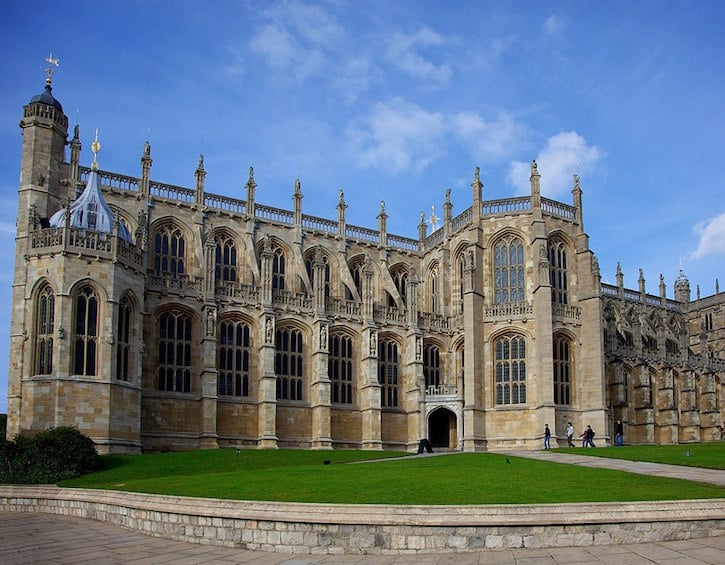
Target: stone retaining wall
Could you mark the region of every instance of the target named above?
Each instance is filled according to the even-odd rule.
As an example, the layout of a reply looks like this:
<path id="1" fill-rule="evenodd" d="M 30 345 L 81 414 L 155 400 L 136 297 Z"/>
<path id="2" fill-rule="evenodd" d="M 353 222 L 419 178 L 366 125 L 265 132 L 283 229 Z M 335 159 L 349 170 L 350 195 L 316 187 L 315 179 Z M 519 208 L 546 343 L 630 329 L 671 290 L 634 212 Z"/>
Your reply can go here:
<path id="1" fill-rule="evenodd" d="M 327 554 L 383 554 L 460 552 L 487 549 L 586 546 L 698 538 L 725 534 L 725 499 L 620 503 L 604 503 L 449 506 L 347 505 L 218 500 L 82 489 L 67 489 L 51 486 L 0 486 L 0 512 L 41 512 L 100 520 L 150 535 L 191 542 L 277 552 Z"/>

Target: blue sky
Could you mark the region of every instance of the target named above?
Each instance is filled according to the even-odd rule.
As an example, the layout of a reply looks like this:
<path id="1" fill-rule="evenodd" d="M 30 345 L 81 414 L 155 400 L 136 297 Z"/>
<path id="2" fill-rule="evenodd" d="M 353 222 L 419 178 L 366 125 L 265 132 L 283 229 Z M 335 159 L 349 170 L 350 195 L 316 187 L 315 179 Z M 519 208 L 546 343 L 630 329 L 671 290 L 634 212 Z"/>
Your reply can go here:
<path id="1" fill-rule="evenodd" d="M 0 261 L 7 266 L 0 274 L 0 412 L 5 411 L 7 352 L 21 140 L 18 124 L 24 104 L 43 90 L 48 53 L 61 60 L 52 90 L 73 124 L 80 124 L 83 165 L 90 165 L 93 131 L 100 130 L 100 168 L 139 177 L 143 142 L 151 142 L 154 180 L 192 188 L 199 155 L 204 153 L 207 191 L 243 199 L 249 165 L 254 166 L 259 203 L 290 209 L 295 177 L 301 180 L 304 213 L 335 219 L 338 190 L 344 189 L 349 223 L 375 229 L 381 200 L 385 201 L 389 233 L 416 238 L 420 212 L 441 214 L 446 189 L 451 189 L 454 216 L 470 206 L 473 169 L 480 165 L 485 200 L 527 194 L 530 160 L 538 160 L 543 195 L 571 203 L 572 174 L 579 174 L 584 195 L 584 225 L 600 264 L 603 282 L 615 283 L 616 263 L 621 262 L 627 287 L 637 288 L 638 269 L 643 268 L 648 292 L 658 293 L 659 275 L 663 273 L 670 298 L 680 266 L 703 297 L 714 293 L 718 276 L 725 291 L 725 183 L 722 178 L 725 143 L 725 3 L 718 1 L 536 1 L 282 1 L 73 1 L 30 8 L 26 1 L 5 0 L 0 25 L 0 73 Z"/>

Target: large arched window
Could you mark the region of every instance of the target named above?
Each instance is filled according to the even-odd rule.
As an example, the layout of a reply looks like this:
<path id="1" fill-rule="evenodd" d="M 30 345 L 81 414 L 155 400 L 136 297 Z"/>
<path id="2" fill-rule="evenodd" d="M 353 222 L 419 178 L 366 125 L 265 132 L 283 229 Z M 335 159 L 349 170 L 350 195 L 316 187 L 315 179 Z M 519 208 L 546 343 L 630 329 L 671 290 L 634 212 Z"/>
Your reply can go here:
<path id="1" fill-rule="evenodd" d="M 175 277 L 184 275 L 185 271 L 185 242 L 181 230 L 171 225 L 158 227 L 154 237 L 154 273 L 158 275 L 168 275 Z"/>
<path id="2" fill-rule="evenodd" d="M 441 369 L 440 364 L 440 350 L 434 345 L 425 345 L 423 349 L 423 369 L 425 380 L 425 385 L 427 389 L 430 386 L 437 386 L 441 385 L 440 378 Z"/>
<path id="3" fill-rule="evenodd" d="M 496 304 L 519 303 L 524 302 L 524 258 L 523 245 L 520 239 L 514 236 L 507 236 L 498 240 L 494 247 L 494 299 Z"/>
<path id="4" fill-rule="evenodd" d="M 191 359 L 192 327 L 190 318 L 181 312 L 167 312 L 160 315 L 159 320 L 158 346 L 159 350 L 158 367 L 158 391 L 191 392 Z"/>
<path id="5" fill-rule="evenodd" d="M 554 400 L 555 404 L 567 405 L 571 404 L 571 373 L 572 367 L 571 352 L 571 345 L 569 339 L 562 336 L 554 336 L 553 343 L 553 366 Z"/>
<path id="6" fill-rule="evenodd" d="M 389 408 L 398 406 L 399 389 L 398 376 L 399 367 L 398 364 L 398 347 L 395 341 L 388 339 L 384 339 L 380 341 L 379 349 L 378 370 L 378 379 L 381 386 L 381 406 Z"/>
<path id="7" fill-rule="evenodd" d="M 273 250 L 272 265 L 272 290 L 285 290 L 285 266 L 286 268 L 284 251 L 279 247 L 275 247 Z"/>
<path id="8" fill-rule="evenodd" d="M 328 258 L 323 253 L 321 260 L 323 264 L 324 290 L 324 297 L 330 297 L 330 267 Z M 313 253 L 305 261 L 305 268 L 309 279 L 313 289 L 315 288 L 314 271 L 315 273 L 314 267 L 316 259 Z"/>
<path id="9" fill-rule="evenodd" d="M 84 286 L 76 296 L 75 303 L 74 362 L 73 374 L 92 376 L 96 375 L 96 361 L 98 329 L 98 299 L 93 289 L 89 286 Z"/>
<path id="10" fill-rule="evenodd" d="M 275 358 L 275 372 L 277 377 L 276 388 L 276 399 L 281 400 L 303 400 L 303 341 L 302 334 L 299 330 L 287 328 L 276 329 L 275 342 L 276 353 Z"/>
<path id="11" fill-rule="evenodd" d="M 432 313 L 437 313 L 439 305 L 439 286 L 438 267 L 436 266 L 430 269 L 428 277 L 429 305 Z"/>
<path id="12" fill-rule="evenodd" d="M 568 304 L 568 260 L 566 247 L 563 242 L 556 237 L 549 242 L 550 281 L 552 289 L 552 302 L 563 304 Z"/>
<path id="13" fill-rule="evenodd" d="M 398 268 L 391 272 L 391 276 L 398 292 L 402 300 L 403 305 L 407 305 L 407 287 L 408 275 L 406 271 L 400 268 Z M 391 295 L 388 295 L 388 306 L 392 307 L 396 307 L 395 301 Z"/>
<path id="14" fill-rule="evenodd" d="M 351 404 L 354 402 L 353 389 L 353 344 L 352 340 L 349 336 L 342 334 L 332 334 L 330 338 L 330 347 L 328 359 L 328 374 L 331 381 L 332 391 L 332 402 L 342 404 Z"/>
<path id="15" fill-rule="evenodd" d="M 496 405 L 526 404 L 526 361 L 525 340 L 523 336 L 515 335 L 505 335 L 496 339 L 494 343 L 495 359 Z"/>
<path id="16" fill-rule="evenodd" d="M 116 380 L 130 381 L 130 371 L 129 369 L 131 356 L 132 318 L 133 309 L 130 301 L 128 297 L 124 296 L 119 303 L 116 344 Z"/>
<path id="17" fill-rule="evenodd" d="M 249 325 L 241 321 L 221 321 L 219 329 L 218 360 L 218 395 L 245 397 L 249 396 L 249 377 L 251 346 L 250 329 Z"/>
<path id="18" fill-rule="evenodd" d="M 55 300 L 52 288 L 46 283 L 38 294 L 36 315 L 35 348 L 35 374 L 50 374 L 53 370 L 53 348 L 54 316 Z"/>
<path id="19" fill-rule="evenodd" d="M 221 235 L 216 238 L 215 263 L 215 279 L 217 283 L 222 282 L 237 282 L 237 250 L 234 242 L 231 238 L 224 235 Z"/>

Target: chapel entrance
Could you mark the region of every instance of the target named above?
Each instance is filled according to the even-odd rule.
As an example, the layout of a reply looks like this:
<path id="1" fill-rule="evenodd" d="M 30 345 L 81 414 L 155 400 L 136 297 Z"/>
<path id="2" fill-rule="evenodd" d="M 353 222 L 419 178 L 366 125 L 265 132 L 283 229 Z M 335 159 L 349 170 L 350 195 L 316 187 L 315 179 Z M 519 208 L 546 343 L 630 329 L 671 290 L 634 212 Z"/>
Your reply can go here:
<path id="1" fill-rule="evenodd" d="M 455 413 L 445 408 L 439 408 L 430 413 L 428 420 L 428 436 L 433 448 L 452 449 L 456 449 L 457 443 L 457 421 Z"/>

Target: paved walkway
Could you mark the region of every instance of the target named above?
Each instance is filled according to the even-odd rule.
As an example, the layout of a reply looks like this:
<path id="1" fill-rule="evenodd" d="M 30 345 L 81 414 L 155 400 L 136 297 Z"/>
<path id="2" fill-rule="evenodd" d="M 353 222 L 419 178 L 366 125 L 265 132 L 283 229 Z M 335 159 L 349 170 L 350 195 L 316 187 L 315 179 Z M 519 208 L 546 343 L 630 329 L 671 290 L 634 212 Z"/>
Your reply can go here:
<path id="1" fill-rule="evenodd" d="M 725 487 L 725 471 L 721 470 L 692 467 L 615 459 L 602 457 L 581 455 L 576 452 L 584 450 L 580 448 L 558 448 L 558 449 L 534 451 L 513 451 L 505 452 L 506 455 L 598 468 L 614 469 L 633 473 L 703 482 Z"/>
<path id="2" fill-rule="evenodd" d="M 256 565 L 359 564 L 411 564 L 418 565 L 437 564 L 514 564 L 521 565 L 591 563 L 646 564 L 725 564 L 725 536 L 691 540 L 622 545 L 594 546 L 571 548 L 492 550 L 455 554 L 429 554 L 382 556 L 330 555 L 310 556 L 260 552 L 188 543 L 153 537 L 94 520 L 36 513 L 6 513 L 0 513 L 0 561 L 3 565 L 38 564 L 118 564 L 122 563 L 145 564 L 251 564 Z M 701 481 L 725 486 L 725 471 L 721 471 L 590 457 L 560 450 L 509 452 L 510 455 L 647 474 Z"/>
<path id="3" fill-rule="evenodd" d="M 577 548 L 523 549 L 489 551 L 455 554 L 388 556 L 323 555 L 317 556 L 268 553 L 188 543 L 152 537 L 94 520 L 36 513 L 0 513 L 0 560 L 4 565 L 69 564 L 105 565 L 110 564 L 233 564 L 271 565 L 344 564 L 384 565 L 391 564 L 437 565 L 452 564 L 514 564 L 521 565 L 591 563 L 644 564 L 725 564 L 725 536 L 693 540 L 611 546 L 593 546 Z"/>

